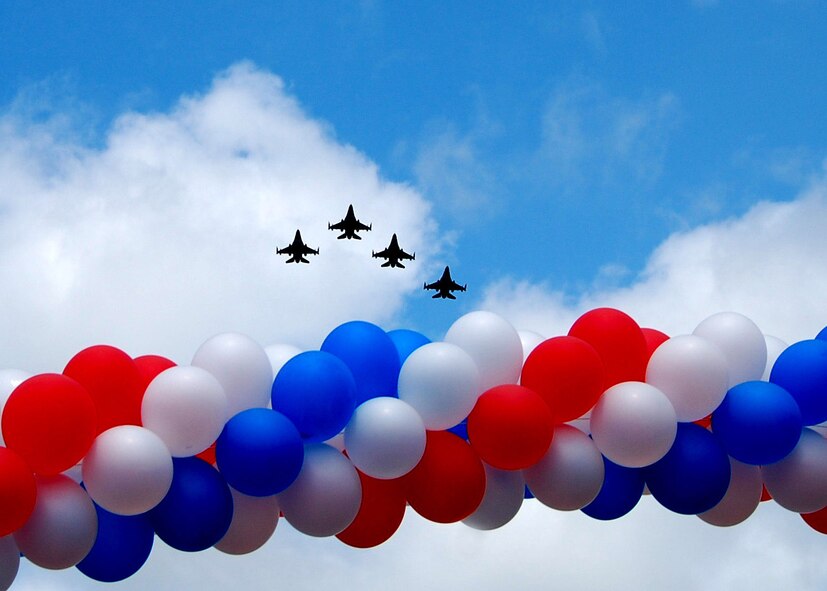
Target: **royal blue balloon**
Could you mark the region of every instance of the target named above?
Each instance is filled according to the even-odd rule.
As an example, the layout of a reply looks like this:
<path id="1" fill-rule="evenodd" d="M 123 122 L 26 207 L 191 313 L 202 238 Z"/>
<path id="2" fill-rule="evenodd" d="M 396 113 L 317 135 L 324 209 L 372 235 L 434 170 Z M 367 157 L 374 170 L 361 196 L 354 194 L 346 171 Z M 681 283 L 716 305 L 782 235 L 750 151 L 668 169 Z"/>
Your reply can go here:
<path id="1" fill-rule="evenodd" d="M 657 462 L 643 469 L 645 481 L 653 497 L 663 506 L 678 514 L 695 515 L 706 511 L 717 505 L 723 498 L 729 486 L 731 475 L 730 460 L 724 448 L 714 435 L 706 429 L 693 423 L 679 423 L 675 441 L 667 454 Z"/>
<path id="2" fill-rule="evenodd" d="M 827 341 L 827 326 L 820 331 L 816 337 L 818 339 Z"/>
<path id="3" fill-rule="evenodd" d="M 88 577 L 101 582 L 115 582 L 124 580 L 134 574 L 144 565 L 152 550 L 155 533 L 147 515 L 124 516 L 111 513 L 95 504 L 98 521 L 98 533 L 94 544 L 88 555 L 75 567 Z"/>
<path id="4" fill-rule="evenodd" d="M 754 465 L 767 465 L 781 460 L 792 451 L 798 442 L 803 424 L 800 410 L 792 395 L 776 384 L 760 381 L 749 381 L 737 385 L 730 389 L 722 402 L 712 415 L 712 429 L 728 454 L 741 462 Z"/>
<path id="5" fill-rule="evenodd" d="M 431 342 L 429 338 L 415 331 L 407 329 L 396 329 L 387 333 L 393 342 L 398 352 L 401 364 L 404 364 L 405 361 L 412 352 L 422 346 Z"/>
<path id="6" fill-rule="evenodd" d="M 167 544 L 176 549 L 189 552 L 201 551 L 211 547 L 225 535 L 229 528 L 233 515 L 233 502 L 230 490 L 223 476 L 208 463 L 196 457 L 173 458 L 174 470 L 172 483 L 169 491 L 163 500 L 147 514 L 157 535 Z"/>
<path id="7" fill-rule="evenodd" d="M 799 407 L 804 425 L 814 425 L 827 421 L 827 340 L 814 339 L 798 342 L 786 348 L 777 359 L 771 371 L 770 381 L 780 386 L 792 395 Z"/>
<path id="8" fill-rule="evenodd" d="M 581 509 L 583 513 L 595 519 L 602 520 L 611 520 L 619 518 L 630 512 L 638 503 L 642 495 L 645 483 L 642 470 L 638 468 L 623 467 L 611 461 L 604 457 L 604 480 L 598 495 L 590 504 Z"/>
<path id="9" fill-rule="evenodd" d="M 328 335 L 321 346 L 321 350 L 333 354 L 344 362 L 350 369 L 356 381 L 357 395 L 357 405 L 371 398 L 383 396 L 397 397 L 397 383 L 401 365 L 399 353 L 390 336 L 378 326 L 364 321 L 351 321 L 339 326 Z"/>
<path id="10" fill-rule="evenodd" d="M 524 499 L 534 499 L 535 497 L 533 493 L 532 493 L 527 485 L 525 485 L 524 490 Z"/>
<path id="11" fill-rule="evenodd" d="M 447 429 L 447 431 L 453 433 L 461 438 L 466 441 L 469 441 L 467 426 L 467 418 L 456 425 Z"/>
<path id="12" fill-rule="evenodd" d="M 227 422 L 216 443 L 216 461 L 219 469 L 230 486 L 243 494 L 261 497 L 274 495 L 286 489 L 297 477 L 302 467 L 304 456 L 304 446 L 299 432 L 290 420 L 280 412 L 263 408 L 253 408 L 238 413 Z"/>
<path id="13" fill-rule="evenodd" d="M 284 414 L 295 426 L 304 440 L 311 442 L 321 442 L 333 437 L 342 431 L 350 419 L 356 406 L 356 385 L 353 375 L 347 365 L 337 357 L 325 351 L 308 351 L 299 354 L 287 361 L 274 380 L 271 393 L 272 408 Z"/>

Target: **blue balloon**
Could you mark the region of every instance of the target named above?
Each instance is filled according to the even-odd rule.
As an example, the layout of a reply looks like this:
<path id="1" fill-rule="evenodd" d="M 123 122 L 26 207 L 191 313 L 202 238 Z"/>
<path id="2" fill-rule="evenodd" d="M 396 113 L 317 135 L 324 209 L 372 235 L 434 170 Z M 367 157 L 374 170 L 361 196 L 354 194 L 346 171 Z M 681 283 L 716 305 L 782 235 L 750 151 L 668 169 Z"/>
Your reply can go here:
<path id="1" fill-rule="evenodd" d="M 798 342 L 785 349 L 776 360 L 771 372 L 770 381 L 780 386 L 792 395 L 799 407 L 804 425 L 814 425 L 827 421 L 827 340 L 816 339 Z"/>
<path id="2" fill-rule="evenodd" d="M 308 351 L 295 356 L 285 363 L 274 380 L 271 393 L 272 408 L 284 414 L 295 426 L 304 440 L 311 442 L 322 442 L 335 436 L 347 425 L 356 407 L 356 384 L 353 376 L 347 365 L 334 355 L 323 351 Z"/>
<path id="3" fill-rule="evenodd" d="M 645 481 L 653 497 L 662 505 L 668 509 L 679 514 L 694 515 L 704 512 L 714 507 L 722 500 L 728 489 L 731 476 L 730 460 L 724 448 L 712 432 L 694 423 L 679 423 L 675 441 L 667 454 L 657 462 L 643 469 Z"/>
<path id="4" fill-rule="evenodd" d="M 467 426 L 467 418 L 456 425 L 447 429 L 447 431 L 453 433 L 461 438 L 466 441 L 469 441 Z"/>
<path id="5" fill-rule="evenodd" d="M 524 490 L 524 499 L 534 499 L 535 497 L 533 493 L 532 493 L 527 485 L 525 485 Z"/>
<path id="6" fill-rule="evenodd" d="M 611 461 L 604 456 L 604 479 L 603 484 L 596 498 L 588 505 L 581 509 L 583 513 L 595 519 L 604 520 L 611 520 L 619 518 L 630 512 L 638 503 L 642 495 L 645 483 L 642 470 L 638 468 L 623 467 Z"/>
<path id="7" fill-rule="evenodd" d="M 412 352 L 422 346 L 431 342 L 429 338 L 415 331 L 407 329 L 397 329 L 387 333 L 393 342 L 398 352 L 401 364 L 404 364 L 405 361 Z"/>
<path id="8" fill-rule="evenodd" d="M 776 384 L 760 381 L 749 381 L 737 385 L 730 389 L 722 402 L 712 415 L 712 429 L 728 454 L 741 462 L 754 465 L 765 465 L 774 463 L 786 457 L 798 443 L 802 427 L 801 413 L 793 397 L 784 389 Z"/>
<path id="9" fill-rule="evenodd" d="M 181 551 L 196 552 L 209 548 L 219 541 L 228 531 L 233 515 L 233 500 L 229 487 L 221 474 L 207 462 L 194 457 L 173 458 L 174 471 L 171 487 L 164 499 L 154 508 L 147 513 L 156 533 L 166 544 Z"/>
<path id="10" fill-rule="evenodd" d="M 144 565 L 152 550 L 155 533 L 147 514 L 128 516 L 113 514 L 95 504 L 98 521 L 98 533 L 94 544 L 88 555 L 75 567 L 87 577 L 106 583 L 122 581 L 134 574 Z"/>
<path id="11" fill-rule="evenodd" d="M 393 340 L 379 326 L 363 321 L 352 321 L 341 325 L 332 331 L 324 340 L 320 350 L 333 354 L 344 362 L 350 369 L 356 381 L 357 395 L 357 405 L 371 398 L 383 396 L 397 397 L 397 384 L 401 365 L 400 357 Z"/>
<path id="12" fill-rule="evenodd" d="M 816 337 L 816 339 L 823 340 L 827 341 L 827 326 L 820 331 Z"/>
<path id="13" fill-rule="evenodd" d="M 302 467 L 304 456 L 304 446 L 299 432 L 290 420 L 280 412 L 263 408 L 253 408 L 238 413 L 227 422 L 216 443 L 216 461 L 219 469 L 231 487 L 246 495 L 261 497 L 274 495 L 286 489 L 297 477 Z"/>

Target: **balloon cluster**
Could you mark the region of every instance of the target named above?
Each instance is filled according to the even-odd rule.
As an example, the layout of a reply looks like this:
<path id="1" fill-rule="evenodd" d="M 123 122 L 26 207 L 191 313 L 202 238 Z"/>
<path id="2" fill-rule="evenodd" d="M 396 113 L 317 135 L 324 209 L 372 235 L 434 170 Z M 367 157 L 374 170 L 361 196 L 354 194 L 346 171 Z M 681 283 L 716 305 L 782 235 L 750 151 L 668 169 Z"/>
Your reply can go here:
<path id="1" fill-rule="evenodd" d="M 514 517 L 527 497 L 560 511 L 580 510 L 594 519 L 612 520 L 631 512 L 646 489 L 664 508 L 727 527 L 749 518 L 763 497 L 801 515 L 813 529 L 827 534 L 827 441 L 817 428 L 827 420 L 827 332 L 790 346 L 762 333 L 749 318 L 727 311 L 707 318 L 690 334 L 673 337 L 642 327 L 621 311 L 604 307 L 584 313 L 565 335 L 546 339 L 535 333 L 517 331 L 500 316 L 480 310 L 458 318 L 439 343 L 411 330 L 386 331 L 365 321 L 347 322 L 331 332 L 317 350 L 303 352 L 286 344 L 263 348 L 244 335 L 228 333 L 206 340 L 186 366 L 152 355 L 133 358 L 117 348 L 100 344 L 77 353 L 60 374 L 29 375 L 19 370 L 0 371 L 0 589 L 11 586 L 21 557 L 49 570 L 75 567 L 91 578 L 112 583 L 137 573 L 148 557 L 156 535 L 173 548 L 193 553 L 213 547 L 228 554 L 252 553 L 270 538 L 281 515 L 296 529 L 310 536 L 335 536 L 350 547 L 369 548 L 385 542 L 398 528 L 408 505 L 425 519 L 441 523 L 460 522 L 483 531 L 501 527 Z"/>

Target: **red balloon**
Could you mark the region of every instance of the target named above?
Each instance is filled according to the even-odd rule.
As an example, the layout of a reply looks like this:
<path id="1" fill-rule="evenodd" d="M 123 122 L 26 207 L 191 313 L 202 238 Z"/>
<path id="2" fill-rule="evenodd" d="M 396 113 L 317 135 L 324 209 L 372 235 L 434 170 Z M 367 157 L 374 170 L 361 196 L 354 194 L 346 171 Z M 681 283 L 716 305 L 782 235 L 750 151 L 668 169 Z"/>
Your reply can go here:
<path id="1" fill-rule="evenodd" d="M 482 394 L 467 419 L 467 426 L 470 443 L 483 461 L 496 468 L 504 470 L 517 470 L 526 468 L 538 462 L 547 451 L 553 435 L 553 425 L 552 414 L 547 404 L 538 394 L 526 387 L 518 385 L 501 385 L 491 388 Z"/>
<path id="2" fill-rule="evenodd" d="M 359 511 L 354 520 L 346 529 L 335 536 L 349 546 L 360 548 L 369 548 L 377 546 L 388 540 L 397 530 L 402 522 L 407 504 L 403 486 L 399 479 L 381 480 L 358 471 L 362 487 L 362 499 Z"/>
<path id="3" fill-rule="evenodd" d="M 169 368 L 176 366 L 176 363 L 164 357 L 156 355 L 145 355 L 134 358 L 134 362 L 138 369 L 141 378 L 142 392 L 145 392 L 146 388 L 157 375 Z"/>
<path id="4" fill-rule="evenodd" d="M 772 497 L 765 485 L 763 485 L 762 492 L 760 500 L 760 502 L 764 502 L 772 500 Z"/>
<path id="5" fill-rule="evenodd" d="M 647 363 L 656 349 L 664 342 L 669 339 L 669 336 L 658 330 L 651 328 L 641 328 L 646 344 L 646 359 Z"/>
<path id="6" fill-rule="evenodd" d="M 216 442 L 213 442 L 210 446 L 201 452 L 195 455 L 199 458 L 212 465 L 216 465 Z"/>
<path id="7" fill-rule="evenodd" d="M 141 405 L 143 392 L 141 376 L 132 358 L 119 349 L 106 345 L 97 345 L 85 349 L 76 354 L 65 367 L 63 374 L 75 380 L 87 389 L 93 400 L 97 410 L 98 422 L 98 434 L 112 427 L 126 424 L 141 425 Z"/>
<path id="8" fill-rule="evenodd" d="M 407 499 L 412 508 L 425 519 L 440 523 L 451 523 L 461 521 L 475 511 L 481 502 L 485 491 L 486 478 L 482 462 L 468 442 L 448 431 L 427 431 L 426 448 L 423 457 L 413 470 L 401 478 Z"/>
<path id="9" fill-rule="evenodd" d="M 569 331 L 569 335 L 583 339 L 594 347 L 604 362 L 606 373 L 605 388 L 627 381 L 644 381 L 647 362 L 646 351 L 646 340 L 638 324 L 629 316 L 623 312 L 612 308 L 597 308 L 586 313 L 576 320 Z"/>
<path id="10" fill-rule="evenodd" d="M 827 507 L 826 507 L 815 512 L 803 514 L 801 514 L 802 519 L 813 529 L 818 532 L 823 534 L 827 534 Z"/>
<path id="11" fill-rule="evenodd" d="M 0 447 L 0 509 L 0 538 L 15 531 L 24 525 L 34 509 L 36 498 L 36 481 L 32 471 L 23 459 L 16 453 L 4 447 Z"/>
<path id="12" fill-rule="evenodd" d="M 539 344 L 529 355 L 524 364 L 521 377 L 521 384 L 539 394 L 551 410 L 554 422 L 561 423 L 579 418 L 592 408 L 605 389 L 605 375 L 604 364 L 595 348 L 580 338 L 569 336 L 562 336 L 549 339 Z"/>
<path id="13" fill-rule="evenodd" d="M 86 454 L 98 433 L 95 404 L 86 389 L 76 381 L 64 375 L 56 374 L 40 374 L 25 380 L 13 391 L 6 404 L 2 418 L 2 428 L 7 447 L 20 455 L 35 473 L 45 475 L 58 474 L 76 465 Z"/>

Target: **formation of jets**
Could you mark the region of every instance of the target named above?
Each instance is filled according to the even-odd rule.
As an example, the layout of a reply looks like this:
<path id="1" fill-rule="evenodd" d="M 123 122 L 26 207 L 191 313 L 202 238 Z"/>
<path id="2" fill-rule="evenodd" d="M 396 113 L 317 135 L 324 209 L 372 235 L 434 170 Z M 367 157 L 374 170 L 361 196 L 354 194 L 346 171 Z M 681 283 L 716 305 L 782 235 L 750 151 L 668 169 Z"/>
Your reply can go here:
<path id="1" fill-rule="evenodd" d="M 361 240 L 358 231 L 372 231 L 372 224 L 365 224 L 356 218 L 352 204 L 348 208 L 345 217 L 335 224 L 328 223 L 328 229 L 341 232 L 337 239 L 354 239 Z M 314 249 L 305 244 L 301 236 L 300 230 L 297 229 L 292 243 L 283 248 L 276 248 L 276 254 L 289 255 L 285 263 L 309 263 L 308 255 L 319 255 L 319 248 Z M 380 267 L 399 268 L 406 268 L 400 261 L 407 260 L 415 260 L 415 254 L 407 253 L 399 245 L 397 236 L 394 232 L 388 247 L 379 252 L 372 251 L 372 258 L 381 258 L 387 260 Z M 423 290 L 433 290 L 437 292 L 432 298 L 451 299 L 456 299 L 452 292 L 457 291 L 466 292 L 467 285 L 460 285 L 451 278 L 449 267 L 446 266 L 442 275 L 437 281 L 423 286 Z"/>

